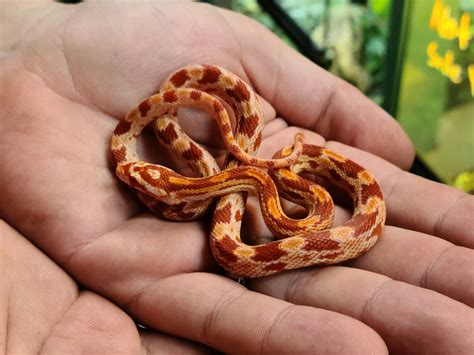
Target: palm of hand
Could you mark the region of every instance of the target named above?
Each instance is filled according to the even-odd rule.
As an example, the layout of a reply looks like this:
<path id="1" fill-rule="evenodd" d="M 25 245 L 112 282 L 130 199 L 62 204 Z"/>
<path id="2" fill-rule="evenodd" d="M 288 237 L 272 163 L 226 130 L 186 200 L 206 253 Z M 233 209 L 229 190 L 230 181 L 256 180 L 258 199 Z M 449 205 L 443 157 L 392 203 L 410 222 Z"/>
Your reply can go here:
<path id="1" fill-rule="evenodd" d="M 398 323 L 399 299 L 420 300 L 412 310 L 420 320 L 402 329 L 407 344 L 416 346 L 413 330 L 435 322 L 446 340 L 454 333 L 453 324 L 428 316 L 425 307 L 445 305 L 444 312 L 456 313 L 456 322 L 466 322 L 466 307 L 450 297 L 472 305 L 473 291 L 446 280 L 456 278 L 460 283 L 470 271 L 469 250 L 454 246 L 440 261 L 436 258 L 451 247 L 449 242 L 411 230 L 434 234 L 461 245 L 472 246 L 468 217 L 462 207 L 474 202 L 445 188 L 410 177 L 383 160 L 336 143 L 331 144 L 374 172 L 388 193 L 389 224 L 405 228 L 387 227 L 383 242 L 370 254 L 350 264 L 373 272 L 340 266 L 318 270 L 298 271 L 252 282 L 249 286 L 274 298 L 247 291 L 230 281 L 215 275 L 197 272 L 215 270 L 215 264 L 208 249 L 205 224 L 198 222 L 177 224 L 159 220 L 145 211 L 117 181 L 111 170 L 108 154 L 110 136 L 119 118 L 143 98 L 151 94 L 171 71 L 190 63 L 209 62 L 226 67 L 255 85 L 260 93 L 293 124 L 317 130 L 327 138 L 351 143 L 405 166 L 409 161 L 409 148 L 384 147 L 381 143 L 395 131 L 394 124 L 372 106 L 373 115 L 358 106 L 368 104 L 359 97 L 352 98 L 360 114 L 338 104 L 345 99 L 340 83 L 291 52 L 257 26 L 235 15 L 202 5 L 181 3 L 150 4 L 137 7 L 106 3 L 84 4 L 80 11 L 57 10 L 59 22 L 45 22 L 38 34 L 21 52 L 24 68 L 15 57 L 6 62 L 3 78 L 9 88 L 2 95 L 13 104 L 3 108 L 6 122 L 2 135 L 5 168 L 0 177 L 5 194 L 0 210 L 5 219 L 30 239 L 82 284 L 114 301 L 140 322 L 152 328 L 195 340 L 225 351 L 245 346 L 248 351 L 270 352 L 276 349 L 328 349 L 319 341 L 300 343 L 306 334 L 317 331 L 321 339 L 339 336 L 339 345 L 381 350 L 384 346 L 376 332 L 354 319 L 313 307 L 322 307 L 360 319 L 378 332 L 391 349 L 402 350 L 388 324 L 378 314 L 390 314 Z M 295 131 L 278 118 L 268 102 L 262 99 L 267 125 L 267 135 L 262 152 L 269 155 L 292 140 Z M 429 201 L 408 204 L 410 196 L 432 191 L 442 200 L 439 208 L 428 214 Z M 343 119 L 350 112 L 357 124 L 364 124 L 365 120 L 380 119 L 377 138 L 374 131 L 355 130 Z M 302 68 L 311 68 L 311 75 L 322 78 L 316 85 L 305 83 L 292 84 L 288 79 Z M 213 132 L 205 125 L 194 125 L 192 135 L 203 143 L 212 143 Z M 376 273 L 435 290 L 448 296 L 434 295 L 419 287 L 398 283 Z M 306 135 L 312 143 L 321 144 L 323 139 L 309 131 Z M 299 86 L 304 93 L 319 92 L 314 97 L 297 99 Z M 285 336 L 285 321 L 295 331 L 292 337 Z M 298 63 L 282 72 L 280 68 L 292 60 Z M 406 258 L 406 268 L 396 262 L 402 255 Z M 294 306 L 276 298 L 311 307 Z M 393 140 L 401 144 L 405 138 L 400 135 Z M 266 336 L 252 337 L 257 330 Z M 343 296 L 356 293 L 350 301 Z M 288 96 L 283 94 L 287 82 Z M 386 296 L 388 305 L 381 301 Z"/>

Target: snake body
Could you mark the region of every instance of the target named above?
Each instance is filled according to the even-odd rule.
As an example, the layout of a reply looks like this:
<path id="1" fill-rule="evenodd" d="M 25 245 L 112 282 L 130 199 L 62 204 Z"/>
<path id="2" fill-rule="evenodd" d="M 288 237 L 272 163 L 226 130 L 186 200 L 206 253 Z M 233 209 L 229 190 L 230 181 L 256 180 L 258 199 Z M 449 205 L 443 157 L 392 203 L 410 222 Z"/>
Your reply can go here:
<path id="1" fill-rule="evenodd" d="M 381 189 L 371 174 L 358 164 L 336 153 L 322 147 L 302 143 L 303 134 L 296 134 L 294 145 L 282 149 L 270 159 L 262 159 L 254 156 L 262 140 L 263 118 L 256 94 L 248 84 L 227 70 L 211 65 L 192 65 L 176 71 L 162 84 L 158 93 L 143 101 L 118 123 L 111 140 L 111 151 L 118 178 L 137 191 L 140 199 L 158 216 L 175 221 L 193 220 L 202 216 L 217 197 L 210 233 L 210 244 L 212 252 L 219 264 L 232 275 L 242 277 L 260 277 L 291 269 L 314 265 L 332 264 L 357 257 L 372 247 L 380 237 L 385 220 L 385 206 Z M 199 108 L 216 119 L 229 154 L 222 172 L 212 156 L 188 136 L 181 128 L 177 120 L 177 110 L 183 107 Z M 136 153 L 136 140 L 146 126 L 152 123 L 159 140 L 177 157 L 181 158 L 199 177 L 185 177 L 166 167 L 141 161 Z M 258 195 L 264 221 L 277 240 L 259 245 L 247 245 L 240 238 L 241 225 L 246 203 L 246 192 L 252 192 Z M 303 171 L 324 178 L 341 188 L 351 197 L 354 205 L 354 212 L 351 218 L 341 226 L 330 228 L 334 214 L 334 205 L 328 192 L 317 184 L 300 176 Z M 305 207 L 309 213 L 304 219 L 292 219 L 285 214 L 280 203 L 280 196 Z M 230 111 L 235 118 L 236 128 L 232 129 Z"/>

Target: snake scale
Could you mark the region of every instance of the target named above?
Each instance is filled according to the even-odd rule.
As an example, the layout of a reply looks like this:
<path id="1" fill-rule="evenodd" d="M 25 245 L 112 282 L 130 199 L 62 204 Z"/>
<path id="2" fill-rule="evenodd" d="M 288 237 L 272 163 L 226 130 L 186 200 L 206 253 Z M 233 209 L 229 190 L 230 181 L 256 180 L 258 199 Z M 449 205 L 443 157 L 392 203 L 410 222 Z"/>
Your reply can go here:
<path id="1" fill-rule="evenodd" d="M 212 205 L 214 209 L 210 233 L 210 247 L 215 258 L 221 266 L 233 276 L 252 278 L 270 275 L 282 271 L 308 266 L 333 264 L 357 257 L 372 247 L 380 237 L 385 220 L 385 206 L 382 191 L 372 175 L 360 165 L 326 148 L 303 143 L 303 134 L 296 134 L 294 144 L 280 150 L 270 159 L 262 159 L 254 156 L 262 140 L 263 117 L 257 96 L 251 87 L 233 73 L 214 65 L 190 65 L 175 72 L 162 83 L 158 93 L 144 100 L 118 123 L 111 140 L 111 151 L 117 177 L 135 190 L 143 203 L 160 217 L 175 221 L 187 221 L 201 218 Z M 229 152 L 222 171 L 213 156 L 188 136 L 178 124 L 177 110 L 184 107 L 198 109 L 206 112 L 216 120 L 226 146 Z M 138 157 L 136 145 L 138 136 L 152 123 L 157 137 L 175 157 L 183 160 L 199 177 L 186 177 L 164 166 L 144 162 Z M 266 244 L 248 245 L 241 240 L 241 224 L 245 210 L 247 191 L 258 195 L 264 221 L 274 236 L 274 240 Z M 303 173 L 310 173 L 327 180 L 347 193 L 353 201 L 354 211 L 352 217 L 340 226 L 331 228 L 334 212 L 334 204 L 328 192 L 318 184 L 299 176 Z M 292 219 L 285 214 L 281 205 L 280 196 L 307 208 L 306 218 Z M 231 123 L 231 116 L 235 118 L 235 130 Z"/>

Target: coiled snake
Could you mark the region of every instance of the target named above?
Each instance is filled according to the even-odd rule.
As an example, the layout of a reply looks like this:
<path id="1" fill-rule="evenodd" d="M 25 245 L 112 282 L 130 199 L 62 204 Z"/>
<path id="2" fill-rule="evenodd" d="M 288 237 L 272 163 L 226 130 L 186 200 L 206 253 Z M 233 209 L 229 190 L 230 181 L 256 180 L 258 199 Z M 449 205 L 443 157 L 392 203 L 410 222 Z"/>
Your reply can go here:
<path id="1" fill-rule="evenodd" d="M 117 177 L 137 191 L 140 199 L 160 217 L 177 221 L 193 220 L 203 216 L 215 197 L 219 197 L 215 206 L 210 232 L 210 244 L 212 252 L 219 264 L 232 275 L 250 278 L 264 276 L 287 270 L 313 265 L 333 264 L 359 256 L 373 246 L 380 236 L 385 220 L 385 206 L 381 189 L 371 174 L 358 164 L 325 148 L 302 143 L 302 134 L 295 135 L 295 145 L 279 150 L 271 160 L 253 157 L 262 140 L 263 118 L 256 94 L 245 82 L 225 69 L 210 65 L 191 65 L 172 74 L 161 86 L 159 92 L 143 101 L 118 123 L 111 140 L 112 159 L 115 164 Z M 180 127 L 177 120 L 177 110 L 183 107 L 197 108 L 206 112 L 216 119 L 229 154 L 222 172 L 212 156 L 188 136 Z M 200 177 L 194 178 L 183 176 L 166 167 L 141 161 L 136 152 L 136 139 L 149 123 L 154 123 L 155 135 L 176 157 L 180 157 Z M 240 235 L 242 219 L 245 211 L 246 192 L 258 193 L 263 219 L 277 240 L 262 245 L 248 245 L 242 241 Z M 330 195 L 316 183 L 299 176 L 303 172 L 313 173 L 330 181 L 348 193 L 354 203 L 354 214 L 343 225 L 330 228 L 334 214 L 334 206 Z M 309 211 L 305 218 L 293 219 L 286 216 L 282 209 L 279 195 L 304 207 Z M 232 130 L 229 109 L 236 118 L 236 129 Z"/>

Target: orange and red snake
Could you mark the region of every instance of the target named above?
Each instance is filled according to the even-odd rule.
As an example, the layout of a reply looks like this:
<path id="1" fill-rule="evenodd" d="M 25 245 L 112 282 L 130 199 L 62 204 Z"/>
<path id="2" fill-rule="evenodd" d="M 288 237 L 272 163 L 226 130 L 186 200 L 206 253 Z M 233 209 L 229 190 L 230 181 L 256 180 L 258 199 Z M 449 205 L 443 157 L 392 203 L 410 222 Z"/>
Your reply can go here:
<path id="1" fill-rule="evenodd" d="M 201 218 L 217 196 L 210 232 L 210 244 L 213 255 L 220 265 L 233 276 L 250 278 L 270 275 L 282 271 L 308 266 L 333 264 L 357 257 L 372 247 L 380 237 L 385 220 L 385 206 L 381 189 L 371 174 L 358 164 L 328 149 L 313 145 L 303 144 L 303 134 L 296 134 L 294 145 L 282 149 L 271 159 L 262 159 L 254 156 L 262 140 L 263 117 L 257 96 L 251 87 L 238 77 L 225 69 L 211 65 L 191 65 L 177 71 L 164 81 L 158 93 L 141 102 L 117 126 L 111 139 L 111 151 L 118 178 L 137 191 L 139 198 L 157 215 L 168 220 L 185 221 Z M 216 120 L 229 153 L 222 171 L 213 156 L 187 135 L 180 127 L 177 118 L 177 110 L 184 107 L 200 109 L 208 113 Z M 136 142 L 143 129 L 151 123 L 159 140 L 178 158 L 182 159 L 199 177 L 185 177 L 164 166 L 141 161 L 137 154 Z M 247 191 L 258 195 L 264 221 L 274 236 L 275 241 L 258 245 L 246 245 L 241 238 L 241 224 L 245 210 Z M 354 207 L 353 216 L 342 225 L 331 228 L 334 212 L 333 202 L 328 192 L 318 184 L 300 176 L 303 172 L 315 174 L 338 186 L 351 197 Z M 304 219 L 292 219 L 285 214 L 280 202 L 280 196 L 305 207 L 309 213 Z M 235 117 L 235 130 L 231 124 L 231 116 Z"/>

